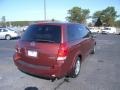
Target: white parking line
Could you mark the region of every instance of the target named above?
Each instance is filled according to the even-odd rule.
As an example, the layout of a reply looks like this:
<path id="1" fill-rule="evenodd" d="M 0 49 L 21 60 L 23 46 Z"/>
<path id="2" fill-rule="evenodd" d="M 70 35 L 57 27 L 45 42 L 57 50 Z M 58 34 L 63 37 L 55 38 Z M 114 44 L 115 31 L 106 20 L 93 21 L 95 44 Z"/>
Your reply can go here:
<path id="1" fill-rule="evenodd" d="M 2 77 L 0 75 L 0 80 L 2 80 Z"/>

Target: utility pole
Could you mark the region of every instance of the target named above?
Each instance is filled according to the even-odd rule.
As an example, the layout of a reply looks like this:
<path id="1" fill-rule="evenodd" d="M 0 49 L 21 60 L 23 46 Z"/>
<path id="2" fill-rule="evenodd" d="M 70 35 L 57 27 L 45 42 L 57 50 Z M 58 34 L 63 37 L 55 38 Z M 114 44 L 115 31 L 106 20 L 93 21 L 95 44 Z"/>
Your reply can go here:
<path id="1" fill-rule="evenodd" d="M 46 20 L 46 0 L 44 0 L 44 20 Z"/>
<path id="2" fill-rule="evenodd" d="M 1 20 L 3 24 L 4 27 L 6 27 L 6 17 L 4 16 L 2 16 Z"/>

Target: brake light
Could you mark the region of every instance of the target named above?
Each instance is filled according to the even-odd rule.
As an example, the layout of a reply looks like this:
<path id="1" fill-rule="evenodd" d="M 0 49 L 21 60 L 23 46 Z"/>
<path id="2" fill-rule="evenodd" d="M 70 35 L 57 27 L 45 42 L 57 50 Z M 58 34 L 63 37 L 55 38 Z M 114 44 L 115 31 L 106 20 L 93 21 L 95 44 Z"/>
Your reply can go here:
<path id="1" fill-rule="evenodd" d="M 15 50 L 16 48 L 16 52 L 20 53 L 20 49 L 18 44 L 19 44 L 17 41 L 16 45 Z"/>
<path id="2" fill-rule="evenodd" d="M 58 53 L 57 61 L 58 60 L 65 60 L 67 57 L 68 51 L 66 43 L 62 43 L 60 46 Z"/>

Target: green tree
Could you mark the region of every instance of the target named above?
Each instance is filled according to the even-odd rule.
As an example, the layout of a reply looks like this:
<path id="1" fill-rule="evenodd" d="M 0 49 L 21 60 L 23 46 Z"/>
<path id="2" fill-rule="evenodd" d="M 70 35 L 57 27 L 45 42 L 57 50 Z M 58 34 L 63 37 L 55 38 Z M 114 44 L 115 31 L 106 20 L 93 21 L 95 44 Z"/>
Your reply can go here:
<path id="1" fill-rule="evenodd" d="M 95 26 L 100 27 L 102 24 L 101 20 L 102 19 L 98 18 L 95 24 Z"/>
<path id="2" fill-rule="evenodd" d="M 83 9 L 79 7 L 73 7 L 72 9 L 68 10 L 68 12 L 69 16 L 66 17 L 67 21 L 71 22 L 84 23 L 85 23 L 87 18 L 89 17 L 89 13 L 90 13 L 89 9 Z"/>
<path id="3" fill-rule="evenodd" d="M 0 26 L 6 27 L 6 17 L 4 16 L 2 16 L 0 24 Z"/>
<path id="4" fill-rule="evenodd" d="M 97 18 L 101 17 L 102 11 L 97 11 L 93 14 L 93 18 Z"/>
<path id="5" fill-rule="evenodd" d="M 115 21 L 115 26 L 120 28 L 120 20 L 116 20 L 118 21 Z"/>
<path id="6" fill-rule="evenodd" d="M 4 16 L 2 16 L 1 20 L 2 18 L 2 22 L 6 22 L 6 17 Z"/>
<path id="7" fill-rule="evenodd" d="M 102 22 L 105 26 L 114 26 L 116 18 L 118 17 L 117 12 L 116 12 L 114 7 L 107 7 L 107 8 L 101 11 L 98 11 L 93 14 L 93 18 L 100 18 Z"/>

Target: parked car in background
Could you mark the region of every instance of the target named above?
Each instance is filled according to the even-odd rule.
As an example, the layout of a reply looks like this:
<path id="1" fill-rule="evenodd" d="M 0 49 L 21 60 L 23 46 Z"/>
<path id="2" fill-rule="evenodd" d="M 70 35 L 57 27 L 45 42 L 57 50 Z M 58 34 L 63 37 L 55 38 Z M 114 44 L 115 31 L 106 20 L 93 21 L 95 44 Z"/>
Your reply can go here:
<path id="1" fill-rule="evenodd" d="M 89 29 L 85 26 L 80 24 L 74 23 L 67 23 L 51 22 L 47 22 L 45 23 L 40 23 L 34 24 L 29 26 L 18 42 L 16 46 L 16 51 L 13 57 L 14 61 L 14 62 L 18 68 L 20 70 L 27 73 L 34 75 L 50 78 L 54 80 L 56 78 L 60 78 L 65 76 L 76 77 L 79 75 L 82 61 L 83 61 L 88 54 L 91 53 L 93 54 L 95 51 L 95 45 L 96 43 Z"/>
<path id="2" fill-rule="evenodd" d="M 100 29 L 99 29 L 95 27 L 89 27 L 90 31 L 93 33 L 100 33 Z"/>
<path id="3" fill-rule="evenodd" d="M 27 31 L 26 30 L 28 27 L 29 26 L 24 26 L 23 29 L 23 31 Z"/>
<path id="4" fill-rule="evenodd" d="M 116 28 L 114 27 L 104 27 L 106 28 L 102 29 L 102 34 L 116 34 Z"/>
<path id="5" fill-rule="evenodd" d="M 120 35 L 120 28 L 117 27 L 116 30 L 116 35 Z"/>
<path id="6" fill-rule="evenodd" d="M 10 40 L 10 39 L 19 37 L 18 33 L 15 31 L 9 28 L 2 28 L 1 26 L 0 31 L 0 39 L 3 39 Z"/>

